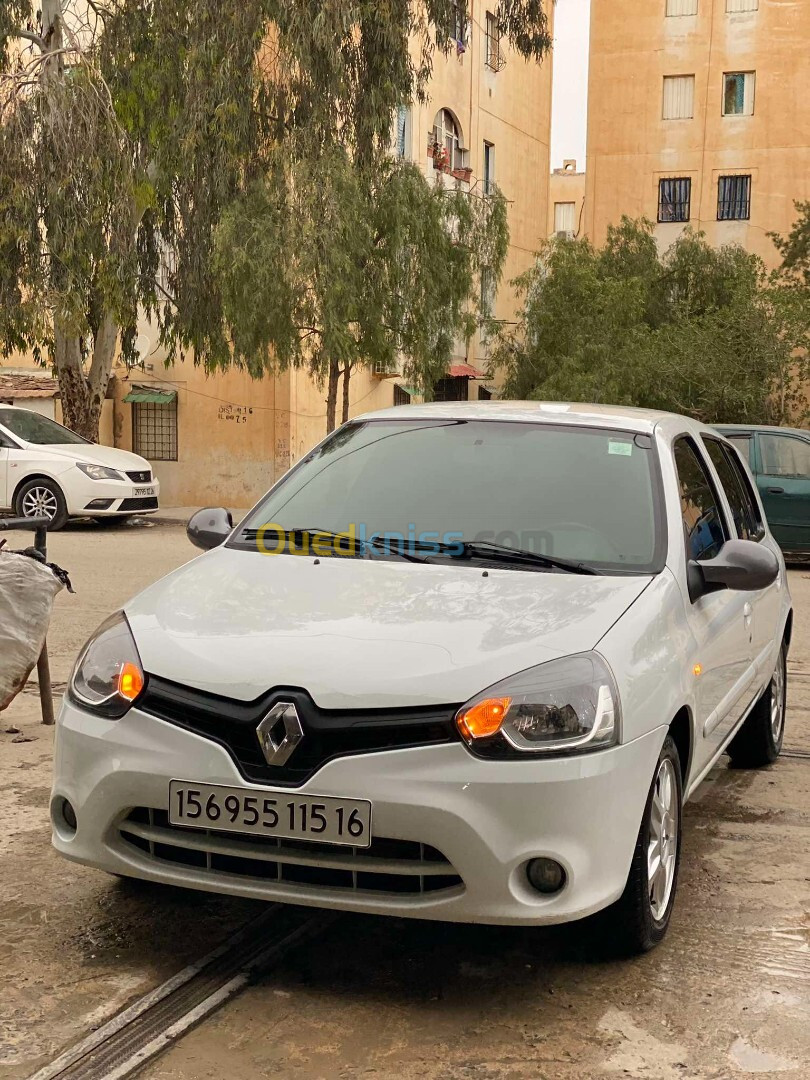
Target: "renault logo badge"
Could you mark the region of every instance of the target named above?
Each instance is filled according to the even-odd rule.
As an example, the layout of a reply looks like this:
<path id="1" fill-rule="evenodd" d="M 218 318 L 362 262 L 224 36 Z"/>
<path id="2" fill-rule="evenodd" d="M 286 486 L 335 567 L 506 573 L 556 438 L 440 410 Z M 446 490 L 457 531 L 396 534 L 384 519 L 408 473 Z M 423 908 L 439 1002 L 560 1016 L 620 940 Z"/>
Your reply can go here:
<path id="1" fill-rule="evenodd" d="M 286 763 L 299 743 L 303 740 L 304 733 L 295 704 L 290 702 L 277 702 L 259 724 L 257 728 L 257 734 L 263 753 L 268 765 L 279 767 Z"/>

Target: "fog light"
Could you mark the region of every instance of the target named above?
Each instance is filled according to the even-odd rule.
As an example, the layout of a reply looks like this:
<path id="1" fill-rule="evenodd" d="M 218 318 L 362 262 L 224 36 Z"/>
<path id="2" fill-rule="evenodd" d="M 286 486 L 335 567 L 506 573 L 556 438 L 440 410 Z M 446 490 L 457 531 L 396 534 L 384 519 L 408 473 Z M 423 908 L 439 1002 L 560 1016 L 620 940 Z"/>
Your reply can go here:
<path id="1" fill-rule="evenodd" d="M 557 861 L 547 858 L 535 858 L 528 863 L 526 869 L 527 878 L 532 887 L 542 894 L 547 895 L 559 892 L 565 884 L 566 876 L 564 868 Z"/>
<path id="2" fill-rule="evenodd" d="M 97 510 L 106 510 L 110 508 L 114 500 L 112 499 L 106 499 L 101 498 L 90 501 L 84 509 L 88 511 Z"/>
<path id="3" fill-rule="evenodd" d="M 65 823 L 71 831 L 76 831 L 77 827 L 77 819 L 75 811 L 71 803 L 66 799 L 62 799 L 61 813 Z"/>

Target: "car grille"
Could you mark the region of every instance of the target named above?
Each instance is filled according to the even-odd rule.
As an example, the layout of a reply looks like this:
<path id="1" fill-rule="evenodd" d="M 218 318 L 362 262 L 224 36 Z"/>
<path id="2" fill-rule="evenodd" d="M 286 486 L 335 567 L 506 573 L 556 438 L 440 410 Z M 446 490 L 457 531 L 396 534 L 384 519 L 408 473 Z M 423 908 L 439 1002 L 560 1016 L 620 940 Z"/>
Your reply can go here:
<path id="1" fill-rule="evenodd" d="M 147 483 L 151 482 L 152 478 L 151 470 L 146 470 L 144 471 L 130 471 L 126 472 L 127 477 L 135 483 Z"/>
<path id="2" fill-rule="evenodd" d="M 417 708 L 362 710 L 325 710 L 318 708 L 307 693 L 300 689 L 275 689 L 254 702 L 241 702 L 176 684 L 150 675 L 145 692 L 137 705 L 142 711 L 218 743 L 227 751 L 243 776 L 252 782 L 286 786 L 302 784 L 329 760 L 354 754 L 447 743 L 458 739 L 454 719 L 458 706 L 453 705 Z M 257 735 L 257 726 L 277 701 L 295 702 L 305 736 L 284 766 L 271 766 L 266 763 Z"/>
<path id="3" fill-rule="evenodd" d="M 225 875 L 245 879 L 340 890 L 356 893 L 435 894 L 464 887 L 462 878 L 440 852 L 431 846 L 417 842 L 374 837 L 368 849 L 259 836 L 242 836 L 229 832 L 191 829 L 170 824 L 166 810 L 140 807 L 133 809 L 118 828 L 123 840 L 158 862 L 193 868 L 218 879 Z"/>
<path id="4" fill-rule="evenodd" d="M 135 511 L 144 511 L 158 508 L 158 501 L 157 497 L 146 497 L 142 498 L 128 498 L 123 500 L 118 508 L 120 512 Z"/>

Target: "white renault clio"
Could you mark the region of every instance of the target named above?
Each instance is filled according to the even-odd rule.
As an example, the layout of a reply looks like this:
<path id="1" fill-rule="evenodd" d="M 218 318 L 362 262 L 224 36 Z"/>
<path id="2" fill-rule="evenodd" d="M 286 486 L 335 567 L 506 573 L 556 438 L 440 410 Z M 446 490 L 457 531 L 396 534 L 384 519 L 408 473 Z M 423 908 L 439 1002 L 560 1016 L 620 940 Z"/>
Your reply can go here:
<path id="1" fill-rule="evenodd" d="M 650 949 L 667 931 L 678 876 L 682 804 L 725 750 L 737 766 L 766 766 L 779 756 L 784 731 L 786 663 L 793 614 L 781 555 L 769 532 L 749 473 L 730 442 L 681 416 L 621 408 L 506 402 L 412 406 L 368 415 L 340 427 L 285 476 L 235 529 L 225 510 L 200 511 L 188 526 L 191 539 L 209 551 L 143 592 L 99 628 L 77 660 L 60 717 L 51 808 L 55 846 L 66 857 L 115 873 L 228 894 L 367 912 L 480 923 L 547 924 L 578 919 L 604 909 L 626 949 Z"/>

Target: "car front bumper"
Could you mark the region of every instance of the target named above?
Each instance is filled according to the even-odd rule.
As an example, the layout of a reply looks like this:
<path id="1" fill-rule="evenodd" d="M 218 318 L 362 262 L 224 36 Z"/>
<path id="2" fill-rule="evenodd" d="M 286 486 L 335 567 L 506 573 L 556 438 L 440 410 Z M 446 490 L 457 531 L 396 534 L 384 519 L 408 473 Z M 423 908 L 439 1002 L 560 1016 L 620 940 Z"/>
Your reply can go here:
<path id="1" fill-rule="evenodd" d="M 154 513 L 159 509 L 160 484 L 157 479 L 144 483 L 112 481 L 83 479 L 64 486 L 69 515 L 86 515 L 95 517 Z M 152 495 L 145 495 L 143 491 L 151 491 Z"/>
<path id="2" fill-rule="evenodd" d="M 627 878 L 648 791 L 666 731 L 663 727 L 633 742 L 603 752 L 551 760 L 489 762 L 475 758 L 460 744 L 378 752 L 332 760 L 294 792 L 371 800 L 373 837 L 431 846 L 443 855 L 456 876 L 454 885 L 431 892 L 399 892 L 396 865 L 387 857 L 384 877 L 348 874 L 348 888 L 318 883 L 318 844 L 298 844 L 299 858 L 312 863 L 302 882 L 246 873 L 244 867 L 267 865 L 240 861 L 240 850 L 250 837 L 213 838 L 207 831 L 171 828 L 165 818 L 171 778 L 249 787 L 226 751 L 217 744 L 134 709 L 117 723 L 98 718 L 65 701 L 59 718 L 51 808 L 54 847 L 65 857 L 109 872 L 218 893 L 345 910 L 450 921 L 501 924 L 552 924 L 578 919 L 609 905 L 621 895 Z M 560 893 L 544 897 L 529 886 L 525 873 L 526 861 L 544 855 L 564 865 L 567 881 Z M 121 826 L 134 810 L 150 823 L 159 822 L 157 841 L 135 846 Z M 75 810 L 78 828 L 69 829 L 61 812 L 66 798 Z M 197 865 L 189 865 L 185 844 L 193 845 Z M 383 889 L 362 887 L 370 880 L 387 882 Z M 209 843 L 220 854 L 199 853 Z"/>

